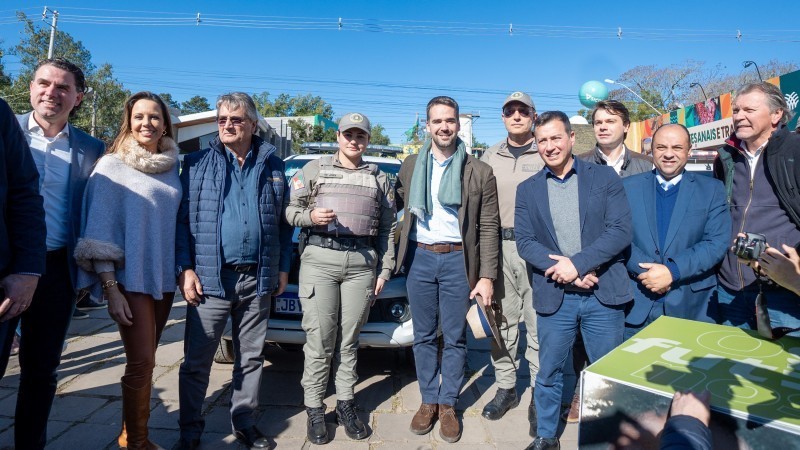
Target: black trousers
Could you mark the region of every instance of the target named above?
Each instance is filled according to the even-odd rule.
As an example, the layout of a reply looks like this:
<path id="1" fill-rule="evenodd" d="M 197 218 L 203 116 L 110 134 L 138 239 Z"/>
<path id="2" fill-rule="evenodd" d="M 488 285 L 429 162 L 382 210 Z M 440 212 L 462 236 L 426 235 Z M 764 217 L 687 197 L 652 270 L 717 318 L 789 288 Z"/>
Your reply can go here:
<path id="1" fill-rule="evenodd" d="M 15 413 L 15 448 L 19 450 L 44 449 L 47 437 L 47 424 L 57 386 L 57 371 L 60 361 L 64 342 L 75 305 L 75 294 L 68 267 L 68 253 L 66 249 L 47 252 L 46 273 L 40 279 L 30 307 L 15 320 L 9 321 L 12 333 L 16 326 L 17 320 L 21 321 L 21 335 L 19 359 L 21 373 Z"/>
<path id="2" fill-rule="evenodd" d="M 8 363 L 10 355 L 10 351 L 12 344 L 16 326 L 18 319 L 17 318 L 4 322 L 0 322 L 0 380 L 4 376 Z M 6 297 L 4 291 L 0 286 L 0 302 Z"/>

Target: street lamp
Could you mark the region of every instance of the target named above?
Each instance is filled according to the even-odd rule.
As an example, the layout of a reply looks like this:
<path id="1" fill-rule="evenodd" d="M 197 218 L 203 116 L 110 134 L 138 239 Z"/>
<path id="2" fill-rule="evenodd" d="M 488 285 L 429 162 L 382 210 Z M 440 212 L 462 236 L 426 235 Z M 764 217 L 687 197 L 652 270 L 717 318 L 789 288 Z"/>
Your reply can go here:
<path id="1" fill-rule="evenodd" d="M 664 114 L 657 109 L 638 94 L 626 85 L 620 82 L 609 79 L 605 79 L 604 82 L 611 84 L 617 84 L 621 86 L 626 89 L 643 102 L 656 112 L 659 115 Z"/>
<path id="2" fill-rule="evenodd" d="M 705 100 L 708 100 L 708 98 L 701 84 L 696 82 L 694 82 L 689 85 L 690 88 L 695 87 L 699 87 L 704 96 Z"/>
<path id="3" fill-rule="evenodd" d="M 760 73 L 760 71 L 757 64 L 753 61 L 744 61 L 743 64 L 744 68 L 747 68 L 751 66 L 751 65 L 755 66 L 756 70 L 760 80 L 761 81 L 763 82 L 763 79 Z"/>

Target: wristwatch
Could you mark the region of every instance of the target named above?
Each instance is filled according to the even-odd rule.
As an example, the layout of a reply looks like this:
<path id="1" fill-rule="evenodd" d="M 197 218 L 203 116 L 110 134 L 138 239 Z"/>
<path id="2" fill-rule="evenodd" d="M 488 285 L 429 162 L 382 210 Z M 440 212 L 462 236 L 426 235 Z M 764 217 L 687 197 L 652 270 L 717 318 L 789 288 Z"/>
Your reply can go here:
<path id="1" fill-rule="evenodd" d="M 119 284 L 117 280 L 109 280 L 102 282 L 102 286 L 103 290 L 106 290 L 118 285 Z"/>

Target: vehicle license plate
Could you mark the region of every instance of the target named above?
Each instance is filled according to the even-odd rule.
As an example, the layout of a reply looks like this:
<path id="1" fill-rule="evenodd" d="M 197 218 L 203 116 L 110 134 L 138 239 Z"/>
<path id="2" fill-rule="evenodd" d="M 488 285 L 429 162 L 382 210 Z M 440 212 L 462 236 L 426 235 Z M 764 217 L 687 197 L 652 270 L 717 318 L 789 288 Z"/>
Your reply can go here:
<path id="1" fill-rule="evenodd" d="M 278 313 L 289 314 L 302 315 L 302 309 L 301 304 L 299 299 L 295 293 L 286 293 L 279 297 L 275 298 L 275 312 Z"/>

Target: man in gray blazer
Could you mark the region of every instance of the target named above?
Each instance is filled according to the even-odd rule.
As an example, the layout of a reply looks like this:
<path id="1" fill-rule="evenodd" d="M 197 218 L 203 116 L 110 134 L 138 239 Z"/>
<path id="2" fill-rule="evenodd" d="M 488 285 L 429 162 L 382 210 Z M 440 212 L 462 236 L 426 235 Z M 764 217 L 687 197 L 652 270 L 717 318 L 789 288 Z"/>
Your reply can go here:
<path id="1" fill-rule="evenodd" d="M 30 305 L 16 320 L 21 320 L 22 337 L 19 356 L 21 372 L 16 406 L 14 431 L 16 448 L 40 449 L 45 447 L 47 423 L 57 384 L 57 368 L 60 363 L 62 349 L 74 308 L 76 268 L 73 252 L 80 230 L 82 201 L 85 186 L 94 164 L 104 151 L 103 142 L 90 136 L 71 125 L 69 121 L 80 105 L 86 89 L 85 78 L 80 68 L 65 59 L 45 59 L 37 65 L 30 86 L 30 97 L 32 112 L 17 116 L 39 173 L 39 188 L 44 200 L 47 249 L 45 271 L 40 280 Z"/>

